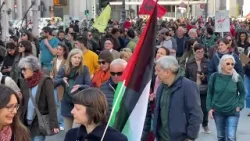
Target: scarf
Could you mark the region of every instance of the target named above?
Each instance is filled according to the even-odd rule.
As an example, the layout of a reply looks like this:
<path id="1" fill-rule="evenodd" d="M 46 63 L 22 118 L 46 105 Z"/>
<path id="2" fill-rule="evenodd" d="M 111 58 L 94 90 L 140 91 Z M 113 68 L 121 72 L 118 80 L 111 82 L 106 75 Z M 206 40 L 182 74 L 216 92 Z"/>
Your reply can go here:
<path id="1" fill-rule="evenodd" d="M 27 79 L 26 78 L 28 85 L 29 88 L 33 88 L 34 86 L 38 85 L 43 75 L 43 73 L 39 71 L 40 72 L 34 72 L 32 77 Z"/>
<path id="2" fill-rule="evenodd" d="M 94 76 L 92 80 L 92 86 L 99 88 L 103 82 L 107 81 L 110 77 L 111 76 L 109 71 L 105 72 L 100 69 L 94 74 Z"/>
<path id="3" fill-rule="evenodd" d="M 12 136 L 12 130 L 10 126 L 6 126 L 8 127 L 4 127 L 3 130 L 0 130 L 0 141 L 10 141 Z"/>

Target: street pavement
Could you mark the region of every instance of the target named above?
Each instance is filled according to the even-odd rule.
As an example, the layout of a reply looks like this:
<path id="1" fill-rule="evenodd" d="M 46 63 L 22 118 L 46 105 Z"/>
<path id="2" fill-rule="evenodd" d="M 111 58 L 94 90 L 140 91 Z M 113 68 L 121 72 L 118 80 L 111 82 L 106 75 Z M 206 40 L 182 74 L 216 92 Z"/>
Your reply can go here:
<path id="1" fill-rule="evenodd" d="M 248 109 L 244 109 L 241 113 L 239 123 L 237 134 L 237 141 L 250 141 L 250 117 L 247 116 L 248 112 L 250 112 L 250 110 Z M 216 141 L 216 130 L 214 122 L 214 120 L 210 120 L 209 122 L 209 126 L 211 131 L 211 134 L 206 134 L 204 133 L 202 128 L 201 127 L 199 138 L 195 141 Z M 64 139 L 65 134 L 63 131 L 59 134 L 51 137 L 47 137 L 46 140 L 47 141 L 63 141 Z"/>

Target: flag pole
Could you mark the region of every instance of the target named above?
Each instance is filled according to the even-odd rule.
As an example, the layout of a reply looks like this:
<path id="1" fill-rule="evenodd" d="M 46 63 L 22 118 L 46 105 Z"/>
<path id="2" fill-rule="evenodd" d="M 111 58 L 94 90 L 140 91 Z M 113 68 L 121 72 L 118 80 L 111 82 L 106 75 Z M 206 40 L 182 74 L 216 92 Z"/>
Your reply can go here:
<path id="1" fill-rule="evenodd" d="M 122 85 L 119 91 L 118 96 L 116 99 L 111 112 L 110 117 L 106 126 L 104 132 L 102 136 L 101 141 L 103 141 L 105 135 L 108 127 L 110 123 L 112 115 L 114 114 L 114 110 L 117 104 L 118 104 L 118 100 L 120 99 L 122 91 L 123 91 L 125 85 L 125 81 L 127 80 L 123 80 Z"/>

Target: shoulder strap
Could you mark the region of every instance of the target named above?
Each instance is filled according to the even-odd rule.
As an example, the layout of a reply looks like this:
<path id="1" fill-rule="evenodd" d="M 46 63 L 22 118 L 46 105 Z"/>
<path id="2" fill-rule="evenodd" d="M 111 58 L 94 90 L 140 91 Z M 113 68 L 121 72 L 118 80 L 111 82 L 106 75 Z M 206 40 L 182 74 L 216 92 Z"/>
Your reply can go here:
<path id="1" fill-rule="evenodd" d="M 214 92 L 214 87 L 218 73 L 219 72 L 215 72 L 212 79 L 213 83 L 211 95 L 212 94 L 213 96 Z"/>
<path id="2" fill-rule="evenodd" d="M 42 86 L 46 79 L 50 77 L 46 75 L 46 76 L 43 77 L 38 85 L 37 92 L 36 93 L 36 97 L 40 97 L 41 89 Z M 31 92 L 29 92 L 31 99 L 35 107 L 37 107 L 37 103 L 35 99 L 32 95 Z"/>
<path id="3" fill-rule="evenodd" d="M 38 108 L 37 103 L 35 99 L 32 95 L 32 91 L 30 89 L 29 91 L 29 95 L 33 104 L 34 104 L 37 116 L 39 116 L 40 118 L 41 114 Z M 41 88 L 46 79 L 50 77 L 48 76 L 44 76 L 38 85 L 37 92 L 36 93 L 36 97 L 40 97 Z"/>
<path id="4" fill-rule="evenodd" d="M 214 74 L 213 83 L 213 87 L 215 84 L 216 80 L 218 73 L 219 72 L 215 72 Z"/>
<path id="5" fill-rule="evenodd" d="M 220 60 L 221 59 L 218 54 L 217 51 L 215 54 L 218 60 Z"/>
<path id="6" fill-rule="evenodd" d="M 5 80 L 7 76 L 3 75 L 2 74 L 1 84 L 4 85 L 5 84 Z"/>

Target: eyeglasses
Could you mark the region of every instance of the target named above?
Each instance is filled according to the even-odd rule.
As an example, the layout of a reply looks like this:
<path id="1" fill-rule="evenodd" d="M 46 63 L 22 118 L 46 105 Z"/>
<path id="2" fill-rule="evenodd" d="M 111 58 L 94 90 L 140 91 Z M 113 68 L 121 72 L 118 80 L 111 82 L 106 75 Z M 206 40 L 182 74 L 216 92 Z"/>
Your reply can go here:
<path id="1" fill-rule="evenodd" d="M 234 63 L 226 63 L 227 66 L 232 65 L 230 66 L 234 66 Z"/>
<path id="2" fill-rule="evenodd" d="M 18 104 L 15 105 L 5 106 L 5 109 L 6 107 L 9 112 L 13 112 L 14 108 L 15 110 L 16 108 L 17 112 L 20 107 L 20 105 Z"/>
<path id="3" fill-rule="evenodd" d="M 103 64 L 103 65 L 107 62 L 103 61 L 98 61 L 99 64 Z"/>
<path id="4" fill-rule="evenodd" d="M 118 75 L 116 76 L 120 76 L 124 73 L 122 72 L 111 72 L 109 73 L 113 76 Z"/>
<path id="5" fill-rule="evenodd" d="M 196 53 L 204 53 L 204 51 L 196 51 Z"/>
<path id="6" fill-rule="evenodd" d="M 25 46 L 20 44 L 19 47 L 23 47 Z"/>

